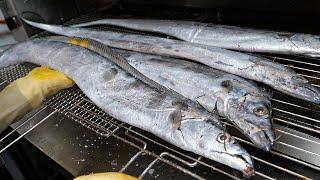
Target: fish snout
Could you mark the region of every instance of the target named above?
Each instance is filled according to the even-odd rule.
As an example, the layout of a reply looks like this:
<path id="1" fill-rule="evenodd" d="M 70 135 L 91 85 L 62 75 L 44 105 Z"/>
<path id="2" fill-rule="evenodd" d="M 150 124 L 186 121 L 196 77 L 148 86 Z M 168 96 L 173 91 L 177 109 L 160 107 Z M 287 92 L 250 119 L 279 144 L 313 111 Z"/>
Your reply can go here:
<path id="1" fill-rule="evenodd" d="M 318 88 L 311 85 L 312 84 L 306 83 L 308 84 L 303 84 L 299 87 L 295 89 L 296 93 L 296 95 L 297 96 L 293 95 L 294 96 L 300 99 L 301 99 L 313 102 L 317 104 L 320 104 L 320 92 Z"/>
<path id="2" fill-rule="evenodd" d="M 245 167 L 244 165 L 243 172 L 244 176 L 249 177 L 253 175 L 254 175 L 255 171 L 254 168 L 254 164 L 252 159 L 248 152 L 242 147 L 241 147 L 237 150 L 238 151 L 234 153 L 234 157 L 235 156 L 245 162 Z"/>
<path id="3" fill-rule="evenodd" d="M 319 104 L 320 104 L 320 92 L 318 88 L 314 87 L 311 85 L 310 85 L 305 88 L 309 90 L 310 91 L 306 94 L 310 94 L 309 95 L 314 103 Z"/>
<path id="4" fill-rule="evenodd" d="M 273 145 L 276 140 L 276 136 L 275 132 L 273 128 L 267 128 L 263 130 L 266 136 L 269 140 L 271 145 Z"/>
<path id="5" fill-rule="evenodd" d="M 318 97 L 316 97 L 314 101 L 316 104 L 320 104 L 320 96 Z"/>
<path id="6" fill-rule="evenodd" d="M 263 129 L 254 133 L 249 135 L 253 143 L 258 147 L 268 152 L 269 151 L 270 151 L 272 145 L 273 145 L 276 138 L 276 136 L 273 130 L 274 129 L 269 128 L 267 129 Z"/>
<path id="7" fill-rule="evenodd" d="M 254 175 L 255 173 L 255 171 L 253 167 L 249 166 L 247 166 L 244 170 L 244 174 L 246 177 L 250 177 Z"/>

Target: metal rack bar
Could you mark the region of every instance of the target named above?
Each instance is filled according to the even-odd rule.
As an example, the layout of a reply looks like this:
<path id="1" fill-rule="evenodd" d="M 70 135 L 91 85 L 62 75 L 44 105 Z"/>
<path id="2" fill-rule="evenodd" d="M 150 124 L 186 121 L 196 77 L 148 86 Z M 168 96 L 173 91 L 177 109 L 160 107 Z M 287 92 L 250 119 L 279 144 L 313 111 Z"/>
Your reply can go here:
<path id="1" fill-rule="evenodd" d="M 15 143 L 18 141 L 34 129 L 49 118 L 51 116 L 55 113 L 57 112 L 55 111 L 53 111 L 53 112 L 48 115 L 48 116 L 44 118 L 29 129 L 23 133 L 18 137 L 12 141 L 10 143 L 0 150 L 0 154 L 4 151 L 10 147 Z M 21 127 L 16 128 L 16 130 L 17 130 L 23 126 L 19 126 Z M 3 138 L 2 140 L 4 140 Z"/>

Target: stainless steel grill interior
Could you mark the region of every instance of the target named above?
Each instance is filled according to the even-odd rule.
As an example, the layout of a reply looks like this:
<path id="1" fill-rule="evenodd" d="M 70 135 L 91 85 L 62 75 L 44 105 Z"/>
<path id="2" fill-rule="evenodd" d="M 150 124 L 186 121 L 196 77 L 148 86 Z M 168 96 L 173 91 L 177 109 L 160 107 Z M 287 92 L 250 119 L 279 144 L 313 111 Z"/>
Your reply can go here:
<path id="1" fill-rule="evenodd" d="M 173 173 L 175 179 L 206 179 L 213 177 L 220 179 L 224 178 L 237 179 L 241 178 L 242 174 L 234 170 L 223 165 L 189 152 L 184 151 L 148 133 L 117 120 L 105 113 L 92 103 L 81 91 L 78 87 L 74 87 L 68 90 L 65 90 L 54 96 L 46 100 L 45 104 L 58 112 L 90 129 L 104 137 L 112 137 L 117 139 L 126 146 L 136 149 L 136 153 L 129 158 L 123 160 L 122 169 L 116 169 L 139 177 L 143 179 L 159 178 L 162 179 L 172 179 Z M 320 106 L 291 97 L 264 87 L 273 92 L 273 99 L 272 103 L 275 128 L 279 137 L 270 154 L 256 148 L 231 125 L 226 122 L 227 128 L 230 133 L 235 135 L 243 147 L 249 151 L 255 161 L 256 175 L 249 179 L 319 179 L 320 169 Z M 319 59 L 312 59 L 296 57 L 281 57 L 269 55 L 265 55 L 270 59 L 288 66 L 309 80 L 315 87 L 320 88 L 320 63 Z M 8 83 L 27 74 L 34 66 L 29 64 L 23 64 L 21 65 L 13 66 L 0 70 L 0 86 L 4 86 Z M 74 23 L 94 20 L 103 17 L 100 15 L 86 16 L 73 20 L 68 23 Z M 96 28 L 105 28 L 119 31 L 119 28 L 101 27 Z"/>

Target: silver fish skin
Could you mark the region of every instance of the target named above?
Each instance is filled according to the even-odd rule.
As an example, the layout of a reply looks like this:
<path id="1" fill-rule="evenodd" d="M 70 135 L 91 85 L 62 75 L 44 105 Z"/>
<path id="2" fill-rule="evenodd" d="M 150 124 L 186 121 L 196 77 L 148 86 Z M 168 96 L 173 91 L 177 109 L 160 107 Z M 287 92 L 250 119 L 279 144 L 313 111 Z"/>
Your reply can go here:
<path id="1" fill-rule="evenodd" d="M 91 39 L 79 38 L 70 38 L 59 36 L 52 36 L 48 38 L 53 39 L 68 43 L 77 44 L 93 51 L 101 55 L 106 58 L 111 60 L 125 71 L 134 77 L 144 82 L 152 82 L 146 84 L 168 93 L 184 101 L 188 98 L 194 102 L 201 105 L 210 112 L 215 112 L 215 109 L 221 115 L 231 120 L 231 122 L 239 128 L 243 134 L 250 138 L 258 146 L 268 152 L 275 139 L 275 134 L 270 120 L 271 104 L 270 100 L 271 98 L 270 94 L 263 92 L 254 84 L 234 75 L 225 73 L 202 65 L 181 60 L 174 59 L 128 51 L 112 49 L 105 45 Z M 194 89 L 200 89 L 196 92 Z M 191 86 L 190 82 L 194 82 Z M 175 93 L 179 93 L 178 97 Z"/>
<path id="2" fill-rule="evenodd" d="M 33 40 L 20 43 L 5 51 L 0 58 L 0 68 L 24 62 L 30 62 L 36 64 L 50 67 L 64 73 L 75 81 L 82 91 L 98 106 L 113 117 L 129 124 L 150 132 L 163 139 L 185 150 L 191 151 L 241 171 L 246 175 L 253 175 L 254 171 L 251 157 L 235 140 L 232 136 L 224 132 L 216 116 L 212 115 L 203 109 L 195 108 L 194 104 L 183 104 L 177 99 L 167 94 L 161 93 L 129 75 L 110 61 L 95 53 L 79 46 L 73 46 L 60 42 L 48 40 Z M 180 123 L 178 127 L 175 126 L 176 121 Z"/>
<path id="3" fill-rule="evenodd" d="M 185 97 L 193 101 L 198 103 L 210 112 L 216 113 L 227 118 L 230 121 L 258 147 L 268 151 L 275 140 L 275 135 L 271 120 L 271 95 L 263 91 L 254 83 L 237 76 L 213 69 L 203 65 L 179 59 L 175 59 L 167 57 L 144 54 L 127 51 L 117 51 L 124 56 L 125 56 L 128 62 L 139 71 L 153 80 L 162 85 L 179 93 Z"/>
<path id="4" fill-rule="evenodd" d="M 7 49 L 13 46 L 15 44 L 8 44 L 0 46 L 0 53 L 1 53 Z"/>
<path id="5" fill-rule="evenodd" d="M 204 46 L 199 46 L 195 44 L 181 41 L 150 36 L 136 35 L 119 33 L 81 28 L 75 28 L 63 26 L 38 23 L 23 19 L 29 25 L 61 35 L 73 37 L 73 36 L 93 39 L 112 47 L 123 49 L 155 54 L 168 56 L 179 57 L 189 59 L 223 71 L 238 75 L 242 77 L 264 83 L 286 94 L 305 100 L 320 104 L 320 91 L 314 87 L 304 78 L 300 76 L 292 70 L 280 64 L 271 61 L 265 58 L 232 51 L 219 48 Z"/>
<path id="6" fill-rule="evenodd" d="M 172 36 L 189 42 L 235 50 L 251 52 L 297 55 L 313 57 L 320 57 L 320 36 L 316 35 L 275 31 L 258 29 L 235 27 L 237 26 L 231 26 L 211 24 L 202 23 L 191 21 L 161 20 L 142 19 L 104 19 L 80 24 L 73 25 L 73 27 L 82 27 L 96 25 L 111 25 L 133 29 L 160 33 Z"/>

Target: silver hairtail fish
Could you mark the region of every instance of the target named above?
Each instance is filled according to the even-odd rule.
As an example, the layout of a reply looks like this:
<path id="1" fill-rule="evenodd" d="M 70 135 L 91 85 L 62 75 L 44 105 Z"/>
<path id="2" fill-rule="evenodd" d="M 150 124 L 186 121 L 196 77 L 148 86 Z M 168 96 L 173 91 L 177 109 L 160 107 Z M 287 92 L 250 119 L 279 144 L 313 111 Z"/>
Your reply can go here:
<path id="1" fill-rule="evenodd" d="M 105 45 L 93 40 L 84 38 L 73 38 L 51 36 L 50 39 L 54 39 L 68 43 L 81 46 L 91 50 L 109 59 L 120 67 L 125 71 L 143 82 L 152 82 L 147 84 L 157 89 L 175 96 L 177 98 L 182 98 L 182 100 L 189 99 L 202 106 L 210 112 L 216 113 L 217 112 L 228 119 L 245 135 L 251 139 L 259 147 L 269 152 L 271 146 L 275 140 L 275 136 L 270 119 L 271 113 L 271 95 L 262 91 L 253 83 L 247 81 L 237 76 L 217 70 L 198 64 L 181 60 L 152 55 L 137 53 L 138 52 L 111 49 Z M 176 96 L 172 92 L 179 93 L 179 96 Z M 167 88 L 171 91 L 166 91 Z"/>
<path id="2" fill-rule="evenodd" d="M 270 121 L 271 111 L 270 101 L 271 95 L 260 90 L 255 83 L 246 80 L 234 75 L 217 70 L 198 64 L 186 61 L 160 56 L 139 53 L 131 51 L 118 50 L 113 53 L 119 53 L 125 56 L 127 61 L 144 75 L 150 77 L 154 81 L 164 86 L 177 92 L 193 101 L 198 103 L 210 112 L 216 113 L 227 118 L 246 136 L 258 147 L 268 151 L 276 138 Z M 50 38 L 82 46 L 94 51 L 96 51 L 96 48 L 92 49 L 84 39 L 80 41 L 76 39 L 67 38 L 59 36 L 58 38 L 50 37 Z M 9 45 L 7 48 L 14 45 Z M 0 53 L 3 51 L 0 48 Z"/>
<path id="3" fill-rule="evenodd" d="M 127 58 L 130 64 L 146 76 L 166 87 L 170 88 L 191 100 L 198 103 L 210 112 L 213 112 L 225 117 L 233 123 L 242 133 L 248 137 L 259 147 L 269 152 L 271 144 L 275 141 L 275 136 L 271 121 L 271 95 L 263 91 L 254 83 L 237 76 L 213 69 L 203 65 L 183 60 L 159 56 L 126 51 L 117 51 Z"/>
<path id="4" fill-rule="evenodd" d="M 237 50 L 251 52 L 271 53 L 307 56 L 314 57 L 320 57 L 320 36 L 316 35 L 266 30 L 244 28 L 232 26 L 209 24 L 190 21 L 161 20 L 143 19 L 104 19 L 96 21 L 73 25 L 73 27 L 82 27 L 96 25 L 111 25 L 138 30 L 161 33 L 172 36 L 185 41 L 206 45 L 224 48 L 233 50 Z"/>
<path id="5" fill-rule="evenodd" d="M 96 53 L 81 47 L 69 45 L 65 43 L 49 40 L 41 40 L 40 39 L 20 43 L 5 51 L 0 57 L 0 68 L 24 62 L 29 62 L 49 67 L 62 72 L 74 80 L 83 92 L 98 106 L 114 118 L 152 133 L 161 138 L 185 150 L 193 152 L 236 169 L 242 172 L 246 175 L 253 175 L 254 172 L 252 159 L 248 153 L 236 142 L 234 138 L 224 131 L 219 123 L 218 118 L 205 110 L 195 107 L 194 104 L 185 103 L 165 93 L 161 93 L 129 75 L 115 64 Z"/>
<path id="6" fill-rule="evenodd" d="M 266 84 L 286 94 L 302 99 L 320 104 L 320 93 L 318 89 L 314 87 L 304 78 L 300 76 L 292 70 L 280 64 L 272 62 L 265 58 L 255 56 L 218 48 L 205 46 L 181 41 L 150 36 L 136 35 L 111 32 L 82 28 L 75 28 L 63 26 L 38 23 L 23 19 L 26 23 L 38 28 L 61 35 L 93 39 L 112 47 L 148 53 L 185 58 L 204 64 L 208 66 L 234 74 Z"/>

